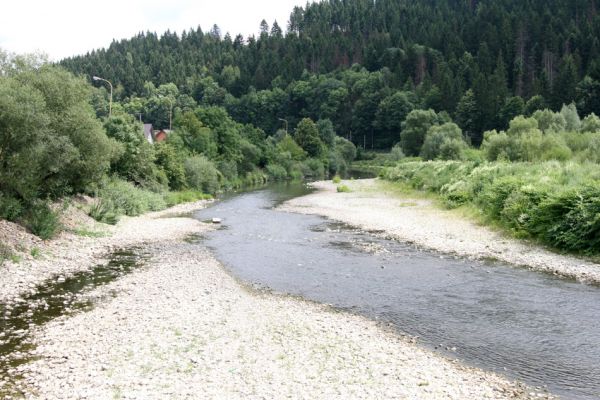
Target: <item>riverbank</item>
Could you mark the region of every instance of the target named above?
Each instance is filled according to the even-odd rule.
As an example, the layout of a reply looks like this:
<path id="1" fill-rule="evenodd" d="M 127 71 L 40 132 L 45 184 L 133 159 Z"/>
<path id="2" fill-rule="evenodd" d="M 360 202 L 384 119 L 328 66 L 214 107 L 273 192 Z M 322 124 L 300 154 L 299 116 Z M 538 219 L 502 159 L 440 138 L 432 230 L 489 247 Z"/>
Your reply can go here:
<path id="1" fill-rule="evenodd" d="M 543 248 L 517 239 L 513 239 L 460 217 L 454 212 L 437 208 L 431 200 L 412 198 L 408 196 L 401 196 L 391 191 L 390 187 L 375 179 L 341 182 L 350 188 L 349 193 L 337 193 L 337 186 L 329 181 L 312 183 L 318 192 L 306 196 L 293 199 L 280 206 L 281 210 L 300 213 L 321 215 L 369 230 L 382 231 L 398 240 L 413 243 L 417 246 L 445 253 L 476 259 L 495 259 L 515 265 L 573 278 L 586 283 L 600 283 L 600 265 L 589 261 L 570 256 L 557 254 Z"/>
<path id="2" fill-rule="evenodd" d="M 320 398 L 509 399 L 548 398 L 546 394 L 531 394 L 529 388 L 494 374 L 461 365 L 420 347 L 409 337 L 402 337 L 370 320 L 292 297 L 254 291 L 233 278 L 202 244 L 189 242 L 189 234 L 200 235 L 215 227 L 178 214 L 206 205 L 198 202 L 135 218 L 126 218 L 115 227 L 107 227 L 106 238 L 83 238 L 66 235 L 48 245 L 61 252 L 54 260 L 62 260 L 57 269 L 45 268 L 44 275 L 59 271 L 66 273 L 99 264 L 110 247 L 135 248 L 143 257 L 144 266 L 106 285 L 78 295 L 81 301 L 88 299 L 97 304 L 90 311 L 70 313 L 31 330 L 31 348 L 27 348 L 29 362 L 15 367 L 0 379 L 0 394 L 15 388 L 21 397 L 33 399 L 112 398 L 176 399 L 187 398 Z"/>
<path id="3" fill-rule="evenodd" d="M 24 293 L 35 291 L 35 286 L 53 277 L 65 277 L 107 262 L 107 257 L 118 248 L 142 246 L 167 240 L 178 240 L 198 230 L 202 223 L 190 218 L 163 218 L 184 214 L 204 207 L 211 202 L 204 200 L 190 203 L 185 203 L 157 212 L 148 213 L 138 217 L 122 217 L 118 224 L 114 226 L 96 222 L 81 210 L 73 206 L 63 213 L 63 223 L 66 228 L 55 240 L 43 241 L 20 226 L 0 219 L 0 242 L 7 247 L 18 251 L 18 255 L 13 261 L 7 260 L 0 267 L 0 302 L 10 302 Z"/>
<path id="4" fill-rule="evenodd" d="M 27 383 L 25 398 L 65 399 L 80 398 L 106 399 L 111 398 L 178 399 L 217 398 L 240 399 L 284 398 L 339 399 L 345 398 L 482 399 L 541 398 L 530 394 L 527 388 L 496 375 L 460 365 L 424 349 L 362 317 L 334 311 L 327 307 L 289 297 L 250 290 L 233 279 L 202 245 L 179 241 L 145 246 L 145 252 L 151 255 L 145 267 L 111 284 L 93 291 L 88 297 L 104 299 L 92 311 L 58 319 L 42 327 L 37 334 L 36 361 L 19 368 Z M 210 228 L 202 226 L 198 234 Z"/>

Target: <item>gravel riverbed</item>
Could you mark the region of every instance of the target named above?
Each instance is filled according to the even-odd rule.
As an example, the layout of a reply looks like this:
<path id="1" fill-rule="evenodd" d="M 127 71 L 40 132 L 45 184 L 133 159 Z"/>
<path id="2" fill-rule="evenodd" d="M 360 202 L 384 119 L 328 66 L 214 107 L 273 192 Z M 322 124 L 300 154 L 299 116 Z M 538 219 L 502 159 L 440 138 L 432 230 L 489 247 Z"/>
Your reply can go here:
<path id="1" fill-rule="evenodd" d="M 46 260 L 35 260 L 25 265 L 21 273 L 9 273 L 1 283 L 3 299 L 13 297 L 49 276 L 69 273 L 99 264 L 110 249 L 134 246 L 144 253 L 145 265 L 125 276 L 83 295 L 97 304 L 91 310 L 63 316 L 32 330 L 31 361 L 14 368 L 13 375 L 22 377 L 18 385 L 24 397 L 30 399 L 277 399 L 526 399 L 551 397 L 498 375 L 462 365 L 421 347 L 412 338 L 402 336 L 371 320 L 293 297 L 253 290 L 233 278 L 202 244 L 182 239 L 203 234 L 214 227 L 185 216 L 172 217 L 206 205 L 199 203 L 140 217 L 125 219 L 101 238 L 75 238 L 67 236 L 49 245 L 57 252 Z M 7 379 L 0 376 L 0 392 Z"/>
<path id="2" fill-rule="evenodd" d="M 72 209 L 65 213 L 67 224 L 78 229 L 65 230 L 55 240 L 43 241 L 28 232 L 20 226 L 0 219 L 0 242 L 25 250 L 17 262 L 7 261 L 0 266 L 0 302 L 10 302 L 21 295 L 35 290 L 36 285 L 56 276 L 65 277 L 107 262 L 107 258 L 113 250 L 126 247 L 139 246 L 164 240 L 182 238 L 198 229 L 201 223 L 191 218 L 165 218 L 184 214 L 206 206 L 210 201 L 199 201 L 179 205 L 162 211 L 150 213 L 137 217 L 122 217 L 116 226 L 97 223 L 79 210 Z M 40 253 L 40 257 L 32 257 L 28 252 L 35 247 Z"/>
<path id="3" fill-rule="evenodd" d="M 407 196 L 403 198 L 386 190 L 377 179 L 342 181 L 352 190 L 348 193 L 340 193 L 336 191 L 337 186 L 330 181 L 315 182 L 311 185 L 318 189 L 316 193 L 292 199 L 278 208 L 284 211 L 321 215 L 368 230 L 382 231 L 398 240 L 409 242 L 421 247 L 446 253 L 477 259 L 495 259 L 515 265 L 573 278 L 586 283 L 600 283 L 600 265 L 592 262 L 571 256 L 558 254 L 521 240 L 513 239 L 485 227 L 477 225 L 463 218 L 458 217 L 455 213 L 435 207 L 430 200 L 414 199 Z"/>
<path id="4" fill-rule="evenodd" d="M 146 267 L 93 292 L 90 296 L 104 299 L 94 310 L 48 323 L 37 335 L 37 360 L 19 368 L 29 383 L 25 398 L 64 399 L 386 399 L 496 399 L 541 397 L 519 384 L 510 382 L 500 376 L 463 366 L 426 350 L 362 317 L 338 312 L 327 307 L 285 296 L 254 291 L 242 285 L 229 275 L 207 250 L 198 244 L 170 242 L 146 247 L 153 256 Z M 117 292 L 116 298 L 107 294 Z"/>

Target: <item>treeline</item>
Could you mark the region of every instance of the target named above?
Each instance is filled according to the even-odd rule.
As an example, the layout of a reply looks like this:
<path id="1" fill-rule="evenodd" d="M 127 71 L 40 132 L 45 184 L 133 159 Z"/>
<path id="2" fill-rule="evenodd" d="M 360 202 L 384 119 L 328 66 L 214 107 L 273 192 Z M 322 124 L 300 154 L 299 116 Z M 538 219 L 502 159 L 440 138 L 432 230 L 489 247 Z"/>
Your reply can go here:
<path id="1" fill-rule="evenodd" d="M 182 33 L 142 33 L 131 39 L 114 42 L 107 48 L 61 61 L 62 65 L 75 73 L 102 76 L 116 83 L 118 99 L 144 96 L 148 81 L 157 86 L 173 82 L 183 94 L 202 104 L 224 106 L 237 121 L 246 122 L 257 119 L 256 124 L 270 136 L 275 132 L 281 118 L 296 122 L 307 116 L 315 120 L 330 118 L 337 133 L 364 147 L 388 147 L 399 140 L 400 123 L 410 110 L 420 108 L 448 112 L 475 145 L 482 143 L 484 130 L 505 129 L 514 116 L 547 108 L 557 112 L 564 104 L 575 103 L 582 114 L 600 113 L 600 21 L 595 0 L 420 0 L 328 0 L 293 9 L 286 30 L 278 24 L 261 23 L 259 36 L 246 38 L 222 33 L 216 25 L 207 33 L 198 28 Z"/>
<path id="2" fill-rule="evenodd" d="M 178 109 L 172 121 L 174 129 L 163 142 L 151 143 L 144 136 L 143 125 L 128 111 L 137 102 L 161 115 L 160 110 L 170 112 L 165 106 L 178 91 L 174 85 L 148 86 L 148 96 L 123 103 L 114 102 L 111 115 L 102 116 L 109 104 L 86 79 L 77 77 L 60 67 L 49 65 L 35 58 L 17 57 L 0 52 L 0 218 L 19 222 L 44 239 L 50 237 L 58 230 L 58 211 L 53 202 L 77 194 L 88 194 L 98 199 L 90 210 L 90 215 L 101 221 L 115 223 L 120 215 L 136 215 L 183 201 L 194 200 L 227 188 L 276 180 L 312 177 L 320 178 L 330 173 L 343 173 L 356 155 L 356 149 L 352 143 L 336 135 L 330 120 L 313 121 L 307 118 L 269 137 L 259 127 L 234 121 L 224 107 L 201 105 L 189 98 L 184 109 Z"/>

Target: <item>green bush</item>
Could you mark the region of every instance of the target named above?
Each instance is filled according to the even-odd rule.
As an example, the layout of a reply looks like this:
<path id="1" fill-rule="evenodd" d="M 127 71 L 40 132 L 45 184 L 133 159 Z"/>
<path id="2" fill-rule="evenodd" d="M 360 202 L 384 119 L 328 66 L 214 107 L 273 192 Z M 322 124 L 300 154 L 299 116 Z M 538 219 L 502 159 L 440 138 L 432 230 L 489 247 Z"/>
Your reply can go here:
<path id="1" fill-rule="evenodd" d="M 399 143 L 395 145 L 391 148 L 390 155 L 390 159 L 393 161 L 399 161 L 405 158 L 406 157 Z"/>
<path id="2" fill-rule="evenodd" d="M 132 216 L 136 216 L 149 211 L 156 211 L 166 208 L 166 203 L 164 197 L 160 194 L 139 188 L 128 182 L 118 179 L 112 179 L 102 187 L 97 194 L 100 200 L 90 211 L 90 215 L 97 220 L 111 223 L 115 220 L 115 216 L 123 215 Z"/>
<path id="3" fill-rule="evenodd" d="M 88 213 L 91 217 L 100 222 L 108 224 L 115 225 L 119 220 L 119 215 L 118 211 L 110 200 L 106 199 L 98 199 L 91 207 Z"/>
<path id="4" fill-rule="evenodd" d="M 572 251 L 583 251 L 589 253 L 598 253 L 600 246 L 600 185 L 594 183 L 579 188 L 575 188 L 550 196 L 542 201 L 539 206 L 533 209 L 531 220 L 528 226 L 530 232 L 540 238 L 545 242 L 555 247 Z"/>
<path id="5" fill-rule="evenodd" d="M 303 176 L 307 178 L 321 178 L 325 176 L 325 168 L 322 162 L 318 159 L 310 158 L 301 163 L 301 168 Z"/>
<path id="6" fill-rule="evenodd" d="M 399 163 L 394 167 L 384 169 L 381 174 L 382 179 L 402 182 L 416 189 L 429 191 L 440 195 L 446 205 L 450 208 L 468 204 L 478 209 L 493 222 L 509 230 L 519 237 L 531 237 L 559 249 L 596 254 L 600 252 L 600 184 L 600 167 L 596 164 L 552 161 L 532 163 L 482 163 L 445 161 L 431 162 L 415 162 Z"/>
<path id="7" fill-rule="evenodd" d="M 44 240 L 53 238 L 61 229 L 60 218 L 59 214 L 51 209 L 46 202 L 37 201 L 32 206 L 28 208 L 23 221 L 25 226 L 34 234 Z"/>
<path id="8" fill-rule="evenodd" d="M 285 180 L 288 176 L 287 172 L 285 168 L 277 164 L 270 164 L 266 166 L 266 171 L 270 178 L 276 181 L 281 180 Z"/>
<path id="9" fill-rule="evenodd" d="M 335 175 L 332 180 L 333 183 L 335 184 L 339 184 L 341 181 L 341 177 L 339 175 Z"/>
<path id="10" fill-rule="evenodd" d="M 21 202 L 17 199 L 13 197 L 7 196 L 0 193 L 0 219 L 5 219 L 11 221 L 15 221 L 22 215 L 23 211 L 23 206 Z"/>
<path id="11" fill-rule="evenodd" d="M 337 192 L 340 193 L 344 193 L 351 192 L 350 188 L 348 186 L 344 185 L 340 185 L 338 186 L 337 187 Z"/>
<path id="12" fill-rule="evenodd" d="M 205 157 L 200 155 L 185 159 L 184 166 L 187 182 L 190 188 L 210 194 L 215 194 L 220 188 L 220 173 L 212 162 Z"/>

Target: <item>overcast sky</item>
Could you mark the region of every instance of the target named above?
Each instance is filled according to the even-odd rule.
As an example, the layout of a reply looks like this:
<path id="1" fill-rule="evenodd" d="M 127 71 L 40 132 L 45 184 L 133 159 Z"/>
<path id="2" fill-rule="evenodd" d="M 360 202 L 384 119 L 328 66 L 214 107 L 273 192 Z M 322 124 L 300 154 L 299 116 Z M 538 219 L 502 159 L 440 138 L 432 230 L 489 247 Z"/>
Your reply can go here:
<path id="1" fill-rule="evenodd" d="M 22 53 L 41 51 L 49 55 L 52 60 L 56 60 L 73 55 L 82 54 L 90 50 L 108 46 L 113 39 L 129 38 L 141 31 L 153 31 L 160 34 L 168 29 L 179 32 L 200 25 L 206 33 L 214 24 L 218 24 L 223 34 L 229 31 L 233 37 L 240 32 L 245 36 L 258 33 L 260 21 L 264 18 L 270 25 L 275 19 L 285 31 L 290 13 L 295 5 L 304 6 L 307 0 L 245 0 L 100 0 L 96 1 L 82 0 L 3 0 L 0 13 L 0 48 L 11 52 Z"/>

